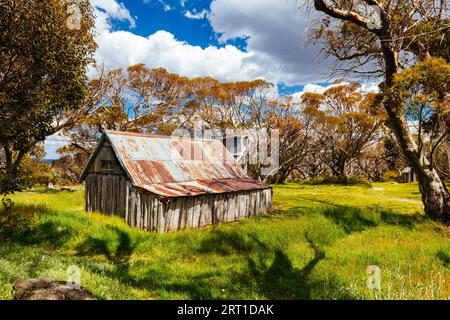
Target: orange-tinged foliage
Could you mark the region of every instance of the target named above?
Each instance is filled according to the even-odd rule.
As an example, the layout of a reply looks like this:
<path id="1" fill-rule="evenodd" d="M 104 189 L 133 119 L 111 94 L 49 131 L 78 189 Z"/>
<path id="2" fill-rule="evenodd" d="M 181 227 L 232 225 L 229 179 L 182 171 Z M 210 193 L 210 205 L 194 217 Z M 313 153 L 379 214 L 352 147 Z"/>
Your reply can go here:
<path id="1" fill-rule="evenodd" d="M 358 157 L 363 150 L 372 144 L 378 139 L 379 134 L 378 130 L 382 124 L 383 118 L 372 103 L 375 103 L 374 97 L 360 91 L 360 85 L 354 82 L 347 84 L 340 84 L 332 86 L 322 94 L 312 93 L 303 94 L 302 101 L 304 105 L 303 111 L 314 120 L 314 127 L 316 131 L 316 135 L 326 151 L 323 156 L 322 160 L 329 166 L 335 175 L 346 175 L 346 165 Z"/>

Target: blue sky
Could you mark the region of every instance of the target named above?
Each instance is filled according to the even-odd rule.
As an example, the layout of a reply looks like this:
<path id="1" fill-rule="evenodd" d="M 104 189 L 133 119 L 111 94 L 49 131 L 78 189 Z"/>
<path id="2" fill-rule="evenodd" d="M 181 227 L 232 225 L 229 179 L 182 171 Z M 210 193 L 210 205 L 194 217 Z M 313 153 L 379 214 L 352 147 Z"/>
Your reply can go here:
<path id="1" fill-rule="evenodd" d="M 97 15 L 97 42 L 99 46 L 96 57 L 99 64 L 105 64 L 107 68 L 124 67 L 137 63 L 144 63 L 152 67 L 164 67 L 172 71 L 189 77 L 204 76 L 211 76 L 223 81 L 251 80 L 262 78 L 277 84 L 281 94 L 299 91 L 306 83 L 323 83 L 327 81 L 326 65 L 317 63 L 316 58 L 319 48 L 307 44 L 306 34 L 312 18 L 298 8 L 301 1 L 292 0 L 147 0 L 91 0 Z"/>
<path id="2" fill-rule="evenodd" d="M 307 13 L 298 7 L 304 0 L 90 0 L 96 15 L 96 40 L 98 47 L 95 56 L 97 64 L 107 69 L 130 66 L 134 64 L 143 63 L 150 67 L 162 67 L 187 77 L 210 76 L 222 81 L 234 81 L 264 79 L 276 84 L 275 94 L 300 96 L 303 91 L 320 91 L 329 84 L 327 62 L 318 62 L 317 57 L 320 47 L 308 44 L 307 36 L 312 20 L 317 17 Z M 67 142 L 60 136 L 53 136 L 46 140 L 47 159 L 59 158 L 55 150 Z M 89 77 L 95 77 L 95 71 L 92 67 L 89 73 Z"/>
<path id="3" fill-rule="evenodd" d="M 200 19 L 200 15 L 195 19 L 186 17 L 186 13 L 189 12 L 193 15 L 208 11 L 210 7 L 211 1 L 197 0 L 187 1 L 183 2 L 179 1 L 159 1 L 155 0 L 143 1 L 129 1 L 123 1 L 126 8 L 129 10 L 132 17 L 137 17 L 135 29 L 130 30 L 134 33 L 144 36 L 152 34 L 159 30 L 165 30 L 175 35 L 178 40 L 185 41 L 192 45 L 197 45 L 204 48 L 210 45 L 219 46 L 225 46 L 219 42 L 216 34 L 206 18 Z M 232 44 L 241 49 L 245 49 L 247 43 L 242 39 L 238 39 L 234 41 L 230 39 L 227 43 Z M 115 22 L 114 29 L 119 30 L 126 27 L 126 23 Z"/>

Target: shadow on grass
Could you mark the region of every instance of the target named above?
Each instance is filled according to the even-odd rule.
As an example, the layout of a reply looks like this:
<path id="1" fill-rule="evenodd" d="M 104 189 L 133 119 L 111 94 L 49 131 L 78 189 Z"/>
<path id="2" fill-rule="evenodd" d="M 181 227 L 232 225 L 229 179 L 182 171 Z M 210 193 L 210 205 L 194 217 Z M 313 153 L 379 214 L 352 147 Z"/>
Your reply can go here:
<path id="1" fill-rule="evenodd" d="M 209 236 L 201 241 L 199 247 L 196 251 L 201 254 L 208 254 L 212 253 L 222 255 L 229 255 L 235 253 L 243 253 L 241 254 L 249 253 L 255 248 L 255 244 L 250 237 L 246 233 L 240 232 L 227 232 L 219 230 L 214 230 Z"/>
<path id="2" fill-rule="evenodd" d="M 313 258 L 301 268 L 294 267 L 290 257 L 282 248 L 264 243 L 256 235 L 242 231 L 224 231 L 216 230 L 208 234 L 193 253 L 204 255 L 216 254 L 223 255 L 237 254 L 243 260 L 244 264 L 240 264 L 237 269 L 225 273 L 221 270 L 205 271 L 199 269 L 192 273 L 183 272 L 181 277 L 173 268 L 177 266 L 170 261 L 144 261 L 136 260 L 130 265 L 130 259 L 136 247 L 137 241 L 132 241 L 127 233 L 111 226 L 110 230 L 116 234 L 118 240 L 117 249 L 112 248 L 106 240 L 91 237 L 77 247 L 77 254 L 81 256 L 102 255 L 112 264 L 113 268 L 103 268 L 95 263 L 86 265 L 92 272 L 104 274 L 108 277 L 135 288 L 148 290 L 170 296 L 182 296 L 191 299 L 217 299 L 225 296 L 219 291 L 222 286 L 230 296 L 240 296 L 239 288 L 246 287 L 259 296 L 270 299 L 311 299 L 318 295 L 323 296 L 321 291 L 324 287 L 330 296 L 338 296 L 344 299 L 351 299 L 352 297 L 336 292 L 341 289 L 337 280 L 332 276 L 327 275 L 324 279 L 318 279 L 313 273 L 316 265 L 326 257 L 324 251 L 312 241 L 307 239 L 313 253 Z"/>
<path id="3" fill-rule="evenodd" d="M 384 224 L 403 227 L 409 229 L 414 229 L 417 225 L 427 222 L 428 218 L 421 214 L 399 214 L 392 211 L 354 208 L 350 207 L 345 207 L 337 206 L 335 207 L 329 208 L 323 211 L 323 215 L 334 222 L 334 223 L 340 227 L 348 234 L 355 232 L 359 232 Z"/>
<path id="4" fill-rule="evenodd" d="M 417 225 L 422 224 L 431 220 L 424 215 L 419 213 L 407 215 L 403 214 L 399 214 L 392 211 L 385 211 L 380 212 L 381 221 L 386 224 L 393 225 L 402 226 L 407 228 L 412 229 Z"/>
<path id="5" fill-rule="evenodd" d="M 28 237 L 32 231 L 36 219 L 51 212 L 47 207 L 40 205 L 28 205 L 16 204 L 12 207 L 7 209 L 3 208 L 0 208 L 0 239 L 4 241 L 11 240 L 15 241 L 16 239 L 20 241 L 28 239 L 30 240 L 30 244 L 34 242 L 34 236 Z M 43 232 L 48 232 L 47 227 L 49 226 L 43 226 Z"/>
<path id="6" fill-rule="evenodd" d="M 54 248 L 58 248 L 63 246 L 68 241 L 69 241 L 75 231 L 74 228 L 65 224 L 51 221 L 41 223 L 34 227 L 23 230 L 19 233 L 13 238 L 14 241 L 25 245 L 36 245 L 38 244 L 48 246 Z"/>
<path id="7" fill-rule="evenodd" d="M 77 253 L 79 255 L 104 255 L 107 259 L 110 262 L 114 265 L 115 269 L 112 274 L 124 281 L 128 282 L 132 279 L 129 275 L 130 263 L 130 258 L 136 247 L 136 243 L 132 243 L 129 234 L 118 228 L 117 227 L 107 226 L 107 228 L 115 233 L 118 237 L 117 241 L 118 245 L 114 252 L 108 248 L 108 244 L 107 240 L 93 237 L 89 237 L 82 243 L 76 247 Z"/>
<path id="8" fill-rule="evenodd" d="M 344 230 L 348 234 L 355 232 L 360 232 L 370 228 L 376 227 L 383 224 L 399 226 L 410 229 L 414 229 L 417 225 L 425 222 L 428 220 L 424 215 L 418 214 L 413 214 L 409 215 L 396 213 L 391 211 L 371 209 L 364 209 L 340 206 L 333 207 L 322 210 L 322 214 Z"/>
<path id="9" fill-rule="evenodd" d="M 239 287 L 251 287 L 254 292 L 267 299 L 312 299 L 315 293 L 321 295 L 318 291 L 325 287 L 332 296 L 338 295 L 343 299 L 351 299 L 352 297 L 341 292 L 338 282 L 333 276 L 329 276 L 325 279 L 320 280 L 312 274 L 317 264 L 325 258 L 325 252 L 320 246 L 307 237 L 307 241 L 313 252 L 313 257 L 303 268 L 295 268 L 287 253 L 282 248 L 264 243 L 255 234 L 233 231 L 214 231 L 208 238 L 202 241 L 198 252 L 204 254 L 229 254 L 233 253 L 243 255 L 247 263 L 243 270 L 236 270 L 229 281 Z"/>
<path id="10" fill-rule="evenodd" d="M 108 245 L 108 240 L 91 237 L 87 239 L 76 248 L 78 256 L 103 255 L 112 265 L 113 269 L 103 269 L 95 264 L 88 264 L 87 266 L 92 272 L 106 274 L 109 278 L 114 279 L 126 285 L 129 285 L 135 288 L 151 290 L 160 290 L 183 294 L 192 299 L 209 299 L 213 298 L 211 286 L 208 282 L 208 278 L 218 275 L 218 273 L 203 273 L 199 275 L 190 275 L 185 279 L 179 279 L 170 272 L 170 264 L 165 268 L 159 264 L 155 267 L 148 267 L 146 262 L 144 265 L 146 271 L 143 273 L 134 274 L 131 265 L 130 259 L 137 245 L 138 241 L 134 241 L 130 238 L 129 234 L 115 227 L 108 227 L 109 230 L 114 232 L 117 237 L 117 246 L 115 249 Z M 139 261 L 135 261 L 132 265 L 139 268 Z"/>
<path id="11" fill-rule="evenodd" d="M 314 252 L 313 258 L 301 269 L 295 268 L 287 254 L 280 248 L 269 249 L 263 245 L 260 251 L 256 253 L 255 257 L 247 257 L 248 269 L 235 277 L 235 281 L 244 285 L 253 285 L 258 293 L 269 299 L 312 299 L 314 290 L 323 287 L 323 284 L 312 276 L 312 272 L 318 263 L 325 258 L 325 254 L 323 250 L 317 247 L 310 241 L 310 245 Z M 327 286 L 332 290 L 332 286 L 328 282 Z M 269 256 L 273 256 L 272 260 Z"/>
<path id="12" fill-rule="evenodd" d="M 305 234 L 305 240 L 309 245 L 313 257 L 301 267 L 296 267 L 284 248 L 280 244 L 264 242 L 256 235 L 241 229 L 223 231 L 219 227 L 203 237 L 201 241 L 192 248 L 192 254 L 211 255 L 219 255 L 226 259 L 231 255 L 243 262 L 238 264 L 236 270 L 230 271 L 215 270 L 209 271 L 199 269 L 192 273 L 182 272 L 181 278 L 173 268 L 177 266 L 172 261 L 130 260 L 140 240 L 131 237 L 130 233 L 113 226 L 101 226 L 105 229 L 97 236 L 90 236 L 75 248 L 78 256 L 88 257 L 85 267 L 95 273 L 104 274 L 109 278 L 134 288 L 143 289 L 169 296 L 178 295 L 192 299 L 215 299 L 223 297 L 217 281 L 227 289 L 227 294 L 240 296 L 239 288 L 249 288 L 256 296 L 271 299 L 306 299 L 329 298 L 352 299 L 353 297 L 344 292 L 336 275 L 313 272 L 318 264 L 326 258 L 324 247 L 331 244 L 322 240 L 330 231 L 314 236 L 318 226 L 313 225 L 313 229 Z M 362 211 L 358 208 L 336 207 L 319 208 L 315 214 L 320 214 L 342 228 L 347 234 L 371 228 L 383 223 L 411 227 L 424 220 L 423 217 L 403 215 L 387 212 Z M 77 231 L 75 227 L 55 221 L 51 222 L 47 221 L 24 233 L 19 238 L 22 244 L 34 244 L 41 243 L 56 247 L 63 246 Z M 104 256 L 111 267 L 106 268 L 101 264 L 90 262 L 89 256 Z M 441 252 L 441 260 L 446 262 L 449 256 Z"/>
<path id="13" fill-rule="evenodd" d="M 218 278 L 229 292 L 239 296 L 239 288 L 250 288 L 257 296 L 272 299 L 305 299 L 328 298 L 352 299 L 352 297 L 341 290 L 342 287 L 334 274 L 318 274 L 314 272 L 318 264 L 327 257 L 323 248 L 328 244 L 322 241 L 320 234 L 314 238 L 304 235 L 312 253 L 312 258 L 301 267 L 295 266 L 284 248 L 280 245 L 262 241 L 258 236 L 240 229 L 223 231 L 218 228 L 205 236 L 192 250 L 192 254 L 219 255 L 225 257 L 234 254 L 245 263 L 239 263 L 237 270 L 227 271 L 215 270 L 207 272 L 197 268 L 193 273 L 182 272 L 182 278 L 174 270 L 178 264 L 172 261 L 130 260 L 140 240 L 132 238 L 129 233 L 114 226 L 101 227 L 108 231 L 98 236 L 90 236 L 76 247 L 77 255 L 87 257 L 86 267 L 94 273 L 104 274 L 108 277 L 131 287 L 160 292 L 169 296 L 176 294 L 193 299 L 216 299 L 224 296 L 218 290 Z M 382 224 L 399 225 L 411 228 L 427 219 L 420 215 L 402 215 L 391 212 L 358 209 L 349 207 L 328 206 L 314 209 L 315 214 L 322 215 L 343 229 L 346 233 L 359 232 Z M 70 226 L 67 222 L 47 221 L 39 224 L 17 237 L 17 241 L 26 244 L 46 244 L 56 247 L 62 246 L 77 232 L 76 227 Z M 112 268 L 104 268 L 104 264 L 90 263 L 90 255 L 104 256 Z M 443 251 L 438 258 L 448 265 L 449 256 Z M 300 210 L 299 207 L 290 210 Z M 303 214 L 305 208 L 300 209 Z"/>
<path id="14" fill-rule="evenodd" d="M 346 207 L 334 207 L 323 210 L 322 214 L 344 230 L 348 234 L 355 232 L 365 231 L 368 228 L 377 226 L 377 223 L 366 216 L 367 214 L 358 209 Z"/>
<path id="15" fill-rule="evenodd" d="M 10 239 L 14 242 L 25 245 L 42 245 L 53 248 L 59 248 L 63 246 L 77 233 L 78 223 L 82 219 L 74 214 L 66 213 L 63 220 L 58 218 L 62 216 L 61 214 L 44 206 L 26 205 L 18 205 L 13 207 L 14 214 L 22 216 L 27 216 L 23 213 L 29 212 L 28 216 L 30 217 L 21 227 L 17 229 Z M 56 219 L 52 218 L 59 217 Z"/>
<path id="16" fill-rule="evenodd" d="M 404 227 L 409 229 L 413 229 L 418 225 L 426 222 L 430 220 L 424 215 L 419 213 L 413 214 L 401 214 L 391 211 L 378 208 L 357 208 L 349 206 L 343 206 L 324 203 L 321 203 L 321 205 L 314 208 L 303 207 L 299 206 L 283 210 L 278 210 L 273 213 L 289 217 L 297 217 L 301 215 L 309 214 L 313 213 L 323 215 L 345 231 L 346 234 L 350 234 L 354 232 L 360 232 L 370 228 L 376 227 L 383 224 L 388 225 L 392 225 Z"/>
<path id="17" fill-rule="evenodd" d="M 442 263 L 444 267 L 449 267 L 450 265 L 450 255 L 446 252 L 442 251 L 444 250 L 439 250 L 436 255 L 436 256 Z"/>

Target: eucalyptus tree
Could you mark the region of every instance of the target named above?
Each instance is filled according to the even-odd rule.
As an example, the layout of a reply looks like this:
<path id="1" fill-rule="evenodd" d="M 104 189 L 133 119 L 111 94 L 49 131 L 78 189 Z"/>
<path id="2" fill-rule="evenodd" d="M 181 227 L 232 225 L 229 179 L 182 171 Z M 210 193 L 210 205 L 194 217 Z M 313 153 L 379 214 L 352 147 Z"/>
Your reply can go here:
<path id="1" fill-rule="evenodd" d="M 314 8 L 325 15 L 313 33 L 313 39 L 323 44 L 323 54 L 335 58 L 336 64 L 332 67 L 335 73 L 357 74 L 359 76 L 373 76 L 382 78 L 380 99 L 388 117 L 386 124 L 392 131 L 403 154 L 417 174 L 426 214 L 432 219 L 446 222 L 450 222 L 450 195 L 444 183 L 439 176 L 435 168 L 415 141 L 414 134 L 409 125 L 406 109 L 408 105 L 398 91 L 398 87 L 404 88 L 398 81 L 398 73 L 420 61 L 433 58 L 444 58 L 448 64 L 449 50 L 449 25 L 447 0 L 313 0 Z M 448 112 L 450 101 L 450 88 L 448 83 L 442 82 L 431 90 L 425 87 L 426 81 L 422 81 L 421 90 L 425 92 L 434 91 L 433 98 L 440 107 L 433 111 L 443 124 L 441 128 L 441 143 L 447 143 L 449 130 Z M 433 65 L 441 70 L 446 66 Z M 434 83 L 428 80 L 428 84 Z"/>
<path id="2" fill-rule="evenodd" d="M 35 145 L 44 140 L 48 136 L 75 123 L 86 106 L 86 70 L 91 61 L 96 47 L 93 37 L 94 18 L 89 0 L 68 1 L 54 0 L 1 0 L 0 5 L 0 151 L 2 159 L 0 165 L 0 192 L 4 194 L 20 190 L 23 185 L 21 166 L 22 161 Z"/>

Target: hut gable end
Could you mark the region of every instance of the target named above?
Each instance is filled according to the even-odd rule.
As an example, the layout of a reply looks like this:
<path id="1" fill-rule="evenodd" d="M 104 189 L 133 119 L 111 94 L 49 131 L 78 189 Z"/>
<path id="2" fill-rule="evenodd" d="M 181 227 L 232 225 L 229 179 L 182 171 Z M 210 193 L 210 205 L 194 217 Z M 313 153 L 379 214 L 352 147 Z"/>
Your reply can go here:
<path id="1" fill-rule="evenodd" d="M 126 177 L 127 175 L 116 155 L 107 137 L 103 137 L 100 141 L 96 148 L 96 149 L 90 158 L 79 180 L 84 180 L 88 174 L 116 175 L 121 175 Z"/>

